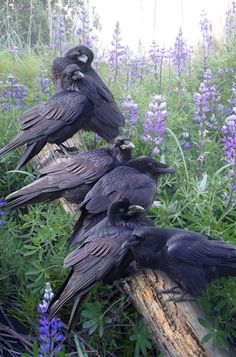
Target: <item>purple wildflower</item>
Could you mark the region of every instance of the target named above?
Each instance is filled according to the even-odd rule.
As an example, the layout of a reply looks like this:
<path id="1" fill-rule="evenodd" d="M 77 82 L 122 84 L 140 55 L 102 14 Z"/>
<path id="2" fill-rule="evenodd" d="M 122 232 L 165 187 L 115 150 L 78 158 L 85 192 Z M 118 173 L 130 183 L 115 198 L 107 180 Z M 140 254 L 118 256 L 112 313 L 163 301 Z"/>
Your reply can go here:
<path id="1" fill-rule="evenodd" d="M 53 43 L 52 47 L 56 49 L 59 49 L 60 55 L 61 57 L 64 48 L 65 36 L 65 32 L 64 17 L 55 13 L 54 12 L 53 21 Z"/>
<path id="2" fill-rule="evenodd" d="M 225 30 L 226 39 L 230 39 L 232 35 L 234 32 L 235 26 L 234 19 L 236 12 L 236 1 L 232 1 L 229 5 L 228 9 L 226 13 Z"/>
<path id="3" fill-rule="evenodd" d="M 195 93 L 194 96 L 193 100 L 196 107 L 196 109 L 194 112 L 194 118 L 193 120 L 198 123 L 201 124 L 205 123 L 209 118 L 209 114 L 211 114 L 215 112 L 218 99 L 219 99 L 219 95 L 215 86 L 211 82 L 212 78 L 212 74 L 210 70 L 206 70 L 203 80 L 200 85 L 199 88 L 198 92 Z"/>
<path id="4" fill-rule="evenodd" d="M 139 119 L 138 116 L 138 105 L 133 101 L 131 96 L 127 96 L 123 101 L 122 104 L 126 127 L 125 129 L 126 133 L 130 136 L 132 135 L 137 125 Z"/>
<path id="5" fill-rule="evenodd" d="M 50 321 L 47 315 L 47 311 L 49 304 L 53 297 L 53 295 L 50 283 L 46 283 L 43 300 L 38 306 L 38 312 L 40 316 L 38 322 L 39 320 L 39 326 L 38 330 L 39 338 L 39 344 L 40 356 L 43 357 L 54 356 L 56 353 L 61 351 L 62 347 L 62 343 L 64 336 L 62 333 L 63 324 L 59 317 L 53 317 Z"/>
<path id="6" fill-rule="evenodd" d="M 0 198 L 0 208 L 3 208 L 5 204 L 5 200 L 2 198 Z M 0 226 L 4 226 L 3 225 L 7 224 L 7 222 L 2 220 L 0 220 Z M 5 211 L 4 210 L 0 210 L 0 216 L 4 216 L 5 215 Z"/>
<path id="7" fill-rule="evenodd" d="M 47 95 L 49 91 L 49 87 L 50 83 L 48 78 L 45 75 L 45 70 L 41 69 L 40 70 L 39 75 L 36 79 L 36 80 L 39 85 L 39 90 L 40 94 Z M 40 99 L 41 99 L 39 94 L 38 97 Z"/>
<path id="8" fill-rule="evenodd" d="M 233 179 L 232 190 L 236 192 L 236 108 L 235 106 L 232 110 L 233 114 L 229 116 L 225 119 L 225 124 L 222 128 L 223 136 L 224 134 L 222 141 L 224 144 L 224 149 L 225 161 L 228 163 L 233 165 Z M 232 105 L 235 101 L 236 97 L 236 85 L 235 81 L 232 85 L 232 99 L 231 97 Z"/>
<path id="9" fill-rule="evenodd" d="M 166 103 L 163 99 L 161 95 L 155 95 L 152 102 L 149 106 L 149 111 L 146 112 L 145 116 L 146 118 L 143 123 L 143 128 L 144 134 L 139 138 L 145 142 L 149 142 L 152 146 L 152 155 L 156 155 L 160 153 L 160 146 L 163 141 L 163 134 L 166 129 L 166 116 L 167 118 Z"/>
<path id="10" fill-rule="evenodd" d="M 203 48 L 203 57 L 204 69 L 206 69 L 207 65 L 207 61 L 213 44 L 212 31 L 212 25 L 210 20 L 209 20 L 207 16 L 207 13 L 204 9 L 201 14 L 200 26 L 201 34 L 202 32 Z"/>
<path id="11" fill-rule="evenodd" d="M 117 20 L 115 27 L 115 29 L 113 35 L 113 39 L 111 43 L 113 48 L 109 53 L 109 61 L 111 69 L 113 73 L 113 79 L 115 82 L 117 81 L 118 71 L 119 66 L 123 58 L 125 53 L 125 49 L 123 45 L 121 44 L 120 27 L 119 23 Z"/>
<path id="12" fill-rule="evenodd" d="M 174 44 L 174 45 L 173 49 L 171 53 L 171 57 L 174 65 L 175 70 L 179 80 L 180 80 L 181 76 L 181 74 L 186 67 L 188 56 L 188 51 L 186 43 L 183 38 L 182 30 L 181 28 Z"/>
<path id="13" fill-rule="evenodd" d="M 193 120 L 199 124 L 200 128 L 200 155 L 199 157 L 200 161 L 203 161 L 203 147 L 204 131 L 205 127 L 211 129 L 216 127 L 216 119 L 214 115 L 219 97 L 218 93 L 215 86 L 211 83 L 212 75 L 211 70 L 206 70 L 203 80 L 200 85 L 198 92 L 194 94 L 193 100 L 196 107 Z"/>
<path id="14" fill-rule="evenodd" d="M 24 84 L 20 84 L 16 78 L 11 74 L 9 74 L 5 83 L 2 83 L 2 91 L 0 94 L 0 106 L 2 107 L 2 111 L 10 109 L 14 109 L 19 110 L 24 107 L 24 98 L 25 98 L 27 94 L 26 89 L 27 89 L 25 85 Z"/>
<path id="15" fill-rule="evenodd" d="M 87 9 L 86 8 L 84 3 L 82 3 L 80 9 L 78 22 L 76 31 L 76 35 L 78 35 L 80 39 L 80 43 L 88 47 L 91 47 L 92 44 L 91 39 L 90 33 L 91 31 L 89 23 L 90 21 L 89 17 L 89 13 Z"/>

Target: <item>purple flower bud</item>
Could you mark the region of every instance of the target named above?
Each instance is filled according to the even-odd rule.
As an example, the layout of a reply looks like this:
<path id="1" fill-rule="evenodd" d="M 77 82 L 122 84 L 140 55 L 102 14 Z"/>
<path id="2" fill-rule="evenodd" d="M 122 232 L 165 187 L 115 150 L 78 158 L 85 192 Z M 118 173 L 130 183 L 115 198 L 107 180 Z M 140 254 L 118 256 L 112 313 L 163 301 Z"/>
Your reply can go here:
<path id="1" fill-rule="evenodd" d="M 139 119 L 138 114 L 138 105 L 132 100 L 131 96 L 127 96 L 123 101 L 122 104 L 126 127 L 125 130 L 126 131 L 128 135 L 132 135 L 137 125 Z"/>
<path id="2" fill-rule="evenodd" d="M 39 343 L 40 355 L 43 357 L 47 357 L 49 351 L 51 357 L 53 354 L 53 350 L 55 353 L 61 351 L 62 347 L 62 343 L 64 336 L 62 333 L 63 324 L 61 320 L 57 317 L 55 317 L 50 321 L 48 317 L 47 312 L 48 306 L 53 296 L 53 295 L 50 283 L 46 283 L 44 294 L 44 300 L 40 303 L 38 307 L 38 311 L 40 315 L 39 320 L 39 326 L 38 330 L 39 338 Z"/>
<path id="3" fill-rule="evenodd" d="M 156 155 L 160 153 L 160 146 L 163 141 L 163 134 L 166 129 L 166 116 L 167 118 L 166 104 L 160 95 L 156 95 L 158 96 L 153 97 L 153 102 L 149 106 L 149 110 L 145 114 L 145 119 L 143 123 L 143 128 L 144 134 L 140 136 L 141 141 L 148 142 L 152 145 L 152 155 Z"/>

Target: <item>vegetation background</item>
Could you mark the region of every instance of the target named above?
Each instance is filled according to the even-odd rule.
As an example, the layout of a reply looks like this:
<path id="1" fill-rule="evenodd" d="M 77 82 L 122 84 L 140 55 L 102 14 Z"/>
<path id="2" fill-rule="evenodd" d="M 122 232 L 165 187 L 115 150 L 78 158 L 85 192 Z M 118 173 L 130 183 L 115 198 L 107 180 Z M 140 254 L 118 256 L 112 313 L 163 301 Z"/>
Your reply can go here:
<path id="1" fill-rule="evenodd" d="M 3 0 L 0 15 L 1 30 L 0 41 L 0 112 L 0 147 L 4 146 L 19 130 L 19 118 L 24 110 L 46 99 L 54 93 L 50 70 L 50 66 L 54 57 L 60 55 L 68 48 L 78 43 L 83 43 L 92 48 L 95 54 L 95 68 L 109 86 L 126 118 L 125 132 L 131 135 L 136 146 L 135 156 L 152 154 L 158 159 L 176 166 L 177 170 L 175 177 L 163 177 L 158 186 L 155 206 L 150 209 L 150 215 L 157 225 L 168 227 L 172 226 L 190 229 L 236 244 L 236 118 L 235 114 L 236 94 L 235 65 L 236 61 L 236 35 L 235 20 L 236 8 L 233 0 L 225 16 L 225 38 L 216 39 L 206 12 L 201 13 L 199 29 L 202 34 L 202 40 L 196 48 L 188 47 L 181 29 L 172 48 L 160 48 L 154 40 L 146 52 L 141 43 L 137 53 L 133 53 L 122 41 L 122 30 L 117 23 L 111 38 L 110 48 L 103 50 L 98 48 L 98 38 L 101 25 L 96 10 L 89 12 L 87 1 L 68 0 L 58 1 L 28 0 L 18 1 Z M 76 217 L 68 216 L 57 202 L 46 205 L 36 205 L 11 212 L 4 211 L 4 196 L 33 181 L 37 174 L 29 164 L 23 171 L 14 172 L 14 168 L 21 155 L 21 150 L 17 150 L 0 159 L 0 249 L 1 253 L 0 274 L 0 352 L 1 356 L 39 355 L 37 306 L 41 300 L 46 282 L 50 282 L 55 292 L 68 274 L 63 268 L 63 260 L 67 253 L 66 241 Z M 64 338 L 62 351 L 54 354 L 60 356 L 157 356 L 159 352 L 153 346 L 150 334 L 133 307 L 128 297 L 122 294 L 116 286 L 98 284 L 84 302 L 80 316 L 70 338 Z M 200 302 L 212 317 L 212 322 L 200 321 L 210 330 L 203 342 L 211 338 L 213 345 L 221 344 L 225 349 L 236 344 L 236 280 L 231 278 L 212 284 Z M 60 316 L 63 321 L 68 321 L 70 307 L 69 303 L 62 311 Z M 93 144 L 93 135 L 85 132 L 84 137 L 88 150 Z M 42 357 L 51 355 L 41 351 Z M 97 138 L 99 145 L 105 144 Z"/>

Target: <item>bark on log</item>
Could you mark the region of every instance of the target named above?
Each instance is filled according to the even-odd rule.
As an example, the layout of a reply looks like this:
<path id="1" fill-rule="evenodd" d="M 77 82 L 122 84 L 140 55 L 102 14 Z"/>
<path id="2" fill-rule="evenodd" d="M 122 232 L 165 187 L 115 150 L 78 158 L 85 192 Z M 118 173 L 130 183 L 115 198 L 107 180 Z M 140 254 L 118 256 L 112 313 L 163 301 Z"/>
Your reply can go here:
<path id="1" fill-rule="evenodd" d="M 157 295 L 158 290 L 168 289 L 176 285 L 163 273 L 144 269 L 141 271 L 134 263 L 132 266 L 132 275 L 131 279 L 119 284 L 122 290 L 130 296 L 135 306 L 146 322 L 152 334 L 153 341 L 165 357 L 224 357 L 235 356 L 235 352 L 226 352 L 222 349 L 218 347 L 213 350 L 210 341 L 202 346 L 201 340 L 208 332 L 204 327 L 199 324 L 198 318 L 205 318 L 197 303 L 189 302 L 180 303 L 166 302 L 168 298 L 167 295 Z M 43 168 L 55 162 L 67 159 L 54 151 L 58 148 L 53 145 L 47 145 L 35 159 L 33 165 L 36 170 Z M 68 146 L 75 146 L 82 151 L 87 150 L 80 134 L 77 134 L 65 143 Z M 74 213 L 76 207 L 61 199 L 65 211 L 69 213 Z"/>

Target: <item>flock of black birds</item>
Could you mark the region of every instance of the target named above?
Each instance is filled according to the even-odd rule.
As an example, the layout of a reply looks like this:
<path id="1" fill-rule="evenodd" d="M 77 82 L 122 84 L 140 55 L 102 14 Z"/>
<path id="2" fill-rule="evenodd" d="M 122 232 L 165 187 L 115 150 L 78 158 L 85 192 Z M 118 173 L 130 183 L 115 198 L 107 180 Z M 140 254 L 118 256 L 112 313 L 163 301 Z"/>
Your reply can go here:
<path id="1" fill-rule="evenodd" d="M 55 59 L 52 66 L 52 73 L 57 93 L 48 100 L 26 111 L 21 118 L 22 129 L 0 152 L 0 156 L 20 146 L 25 145 L 25 151 L 17 166 L 17 170 L 34 157 L 48 143 L 56 143 L 63 151 L 70 152 L 62 143 L 81 129 L 95 132 L 109 142 L 108 146 L 71 156 L 65 160 L 41 170 L 40 176 L 33 182 L 6 197 L 6 208 L 13 209 L 34 203 L 47 202 L 63 197 L 69 201 L 77 204 L 82 212 L 68 239 L 69 248 L 79 243 L 78 247 L 67 256 L 64 262 L 64 268 L 71 268 L 69 275 L 63 285 L 50 303 L 49 310 L 50 317 L 54 316 L 67 301 L 74 298 L 74 302 L 69 323 L 70 330 L 82 299 L 98 281 L 111 282 L 126 275 L 130 264 L 134 259 L 140 266 L 165 271 L 178 285 L 167 292 L 180 295 L 171 299 L 179 302 L 185 300 L 187 293 L 198 298 L 211 281 L 220 277 L 236 275 L 236 248 L 229 244 L 198 233 L 176 228 L 157 228 L 147 216 L 147 210 L 152 205 L 156 191 L 157 180 L 160 175 L 176 172 L 173 167 L 160 163 L 152 158 L 143 156 L 132 160 L 133 143 L 130 138 L 119 134 L 120 127 L 124 125 L 124 120 L 112 94 L 92 67 L 93 53 L 89 48 L 80 45 L 71 49 L 63 56 Z"/>

